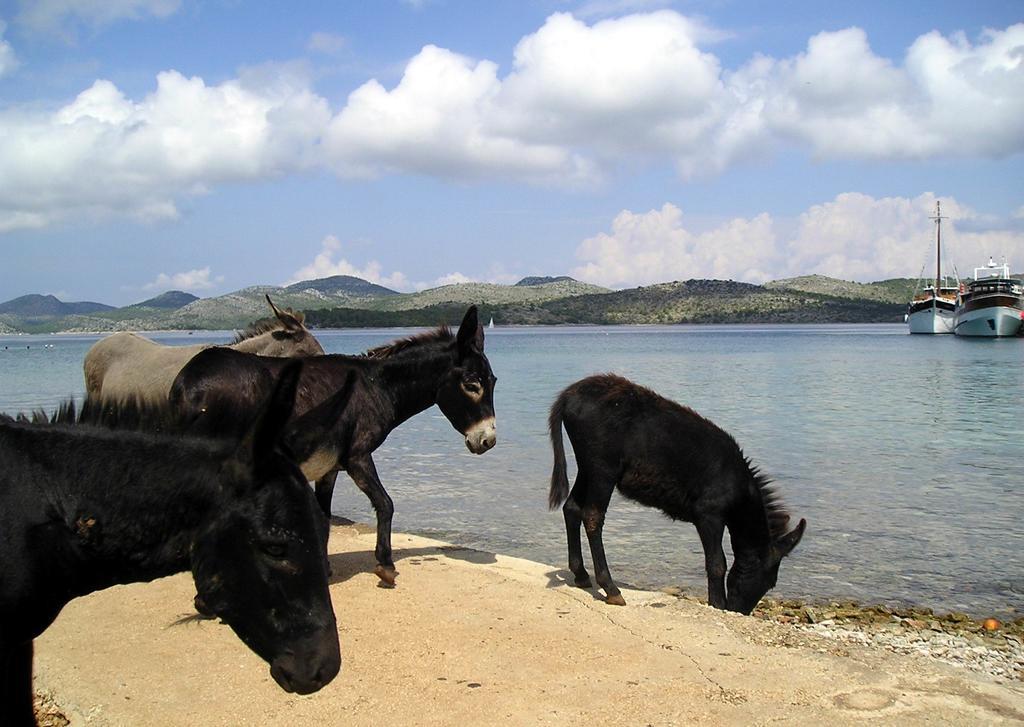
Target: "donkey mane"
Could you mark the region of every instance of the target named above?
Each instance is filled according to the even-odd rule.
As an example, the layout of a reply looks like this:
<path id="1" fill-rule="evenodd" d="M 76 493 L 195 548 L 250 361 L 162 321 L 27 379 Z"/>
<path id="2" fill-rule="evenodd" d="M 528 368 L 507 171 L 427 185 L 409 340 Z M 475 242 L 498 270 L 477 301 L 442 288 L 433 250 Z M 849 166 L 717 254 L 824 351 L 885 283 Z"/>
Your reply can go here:
<path id="1" fill-rule="evenodd" d="M 210 415 L 216 417 L 216 423 L 204 418 L 204 427 L 200 432 L 174 408 L 168 403 L 156 403 L 137 399 L 115 400 L 103 400 L 87 397 L 80 407 L 73 399 L 65 400 L 50 414 L 40 408 L 28 413 L 21 412 L 15 416 L 0 413 L 0 424 L 5 423 L 68 427 L 98 430 L 112 430 L 145 434 L 173 434 L 194 437 L 198 435 L 211 442 L 233 439 L 223 434 L 217 435 L 210 432 L 229 432 L 237 430 L 238 422 L 252 420 L 252 412 L 242 411 L 227 400 L 213 410 Z"/>
<path id="2" fill-rule="evenodd" d="M 249 324 L 244 330 L 237 333 L 231 344 L 236 344 L 263 334 L 272 332 L 278 330 L 287 330 L 286 326 L 280 319 L 275 316 L 264 317 Z M 290 308 L 285 308 L 282 312 L 288 314 L 301 324 L 304 322 L 304 313 L 301 311 L 295 311 Z"/>
<path id="3" fill-rule="evenodd" d="M 455 338 L 449 327 L 443 325 L 433 330 L 366 350 L 362 356 L 366 358 L 379 359 L 391 358 L 407 350 L 428 345 L 437 342 L 448 343 Z"/>
<path id="4" fill-rule="evenodd" d="M 752 464 L 748 458 L 744 457 L 751 474 L 752 482 L 760 494 L 771 538 L 776 539 L 787 533 L 788 523 L 791 517 L 785 507 L 777 490 L 773 485 L 773 481 L 757 467 Z"/>

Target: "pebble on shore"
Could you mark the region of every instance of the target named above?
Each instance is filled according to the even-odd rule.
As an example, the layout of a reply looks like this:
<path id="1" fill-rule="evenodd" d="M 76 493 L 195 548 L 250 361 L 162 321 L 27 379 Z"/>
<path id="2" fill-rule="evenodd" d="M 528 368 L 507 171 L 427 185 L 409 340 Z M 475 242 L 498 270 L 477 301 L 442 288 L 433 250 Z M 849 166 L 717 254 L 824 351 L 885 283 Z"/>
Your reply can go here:
<path id="1" fill-rule="evenodd" d="M 755 618 L 793 626 L 801 631 L 844 643 L 884 648 L 895 653 L 922 656 L 989 675 L 999 680 L 1024 680 L 1024 617 L 1002 622 L 994 618 L 977 620 L 964 613 L 956 612 L 940 615 L 925 607 L 898 608 L 882 604 L 867 606 L 851 601 L 835 601 L 824 604 L 810 604 L 799 600 L 763 598 L 752 614 Z M 660 589 L 663 593 L 695 602 L 707 602 L 681 587 L 670 586 Z"/>
<path id="2" fill-rule="evenodd" d="M 820 605 L 810 605 L 800 601 L 763 599 L 752 615 L 761 619 L 794 625 L 803 630 L 845 643 L 868 645 L 885 648 L 895 653 L 925 656 L 939 661 L 990 675 L 998 679 L 1024 681 L 1024 617 L 1002 623 L 994 618 L 978 620 L 958 611 L 939 616 L 927 607 L 895 608 L 884 605 L 864 606 L 851 601 L 836 602 Z"/>

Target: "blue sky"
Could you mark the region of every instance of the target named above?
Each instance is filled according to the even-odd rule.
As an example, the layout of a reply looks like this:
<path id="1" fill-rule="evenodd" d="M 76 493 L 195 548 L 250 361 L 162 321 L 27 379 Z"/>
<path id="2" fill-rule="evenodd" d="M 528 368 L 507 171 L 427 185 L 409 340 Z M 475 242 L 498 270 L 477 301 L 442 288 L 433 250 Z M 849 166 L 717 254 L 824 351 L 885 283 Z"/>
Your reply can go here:
<path id="1" fill-rule="evenodd" d="M 1018 2 L 843 3 L 620 0 L 477 2 L 446 0 L 283 3 L 230 0 L 0 0 L 0 301 L 34 291 L 124 305 L 175 287 L 206 296 L 251 286 L 347 272 L 403 291 L 468 280 L 512 282 L 525 275 L 565 274 L 614 288 L 704 276 L 757 282 L 813 272 L 862 281 L 918 274 L 929 259 L 935 199 L 942 200 L 951 259 L 964 274 L 994 255 L 1024 270 L 1024 7 Z"/>

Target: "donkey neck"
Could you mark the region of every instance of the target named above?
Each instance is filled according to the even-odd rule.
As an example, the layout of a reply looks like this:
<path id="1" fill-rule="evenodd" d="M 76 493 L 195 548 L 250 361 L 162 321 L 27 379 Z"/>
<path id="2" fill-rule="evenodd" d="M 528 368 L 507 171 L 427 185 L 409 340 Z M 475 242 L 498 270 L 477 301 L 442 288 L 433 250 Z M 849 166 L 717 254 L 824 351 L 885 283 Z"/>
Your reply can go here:
<path id="1" fill-rule="evenodd" d="M 454 353 L 447 347 L 432 347 L 427 349 L 404 353 L 380 361 L 379 375 L 394 408 L 395 426 L 436 404 L 438 390 L 444 378 L 455 364 Z"/>
<path id="2" fill-rule="evenodd" d="M 755 489 L 741 504 L 734 508 L 727 519 L 727 524 L 733 551 L 737 559 L 754 555 L 759 555 L 767 550 L 772 542 L 764 506 L 760 492 Z"/>
<path id="3" fill-rule="evenodd" d="M 97 461 L 73 471 L 50 470 L 50 483 L 46 488 L 52 515 L 46 530 L 69 559 L 68 587 L 76 596 L 117 584 L 146 581 L 190 569 L 190 547 L 203 524 L 220 509 L 225 496 L 217 485 L 219 466 L 211 444 L 187 440 L 171 442 L 121 432 L 131 436 L 85 435 L 84 439 Z M 124 465 L 113 470 L 102 466 L 102 462 L 116 461 Z"/>
<path id="4" fill-rule="evenodd" d="M 266 350 L 273 341 L 272 332 L 265 332 L 229 345 L 228 347 L 241 352 L 248 353 L 259 354 Z"/>

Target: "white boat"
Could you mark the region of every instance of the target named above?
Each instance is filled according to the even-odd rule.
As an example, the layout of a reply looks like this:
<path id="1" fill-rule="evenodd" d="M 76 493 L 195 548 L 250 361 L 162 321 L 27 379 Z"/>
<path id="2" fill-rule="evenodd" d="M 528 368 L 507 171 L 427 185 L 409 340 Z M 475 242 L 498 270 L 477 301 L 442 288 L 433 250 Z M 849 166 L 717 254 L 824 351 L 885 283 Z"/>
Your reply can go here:
<path id="1" fill-rule="evenodd" d="M 1024 321 L 1024 282 L 1011 278 L 1009 267 L 1005 261 L 999 266 L 990 258 L 988 265 L 974 270 L 974 278 L 959 295 L 955 315 L 955 334 L 961 336 L 992 337 L 1014 336 L 1021 332 Z"/>
<path id="2" fill-rule="evenodd" d="M 944 285 L 941 270 L 941 221 L 945 218 L 941 215 L 940 202 L 936 200 L 936 212 L 933 218 L 936 223 L 936 267 L 934 280 L 927 286 L 917 292 L 909 304 L 906 319 L 910 333 L 929 334 L 954 334 L 955 309 L 959 285 Z"/>
<path id="3" fill-rule="evenodd" d="M 488 329 L 493 329 L 494 327 L 494 321 L 493 317 L 491 317 L 488 324 Z"/>

